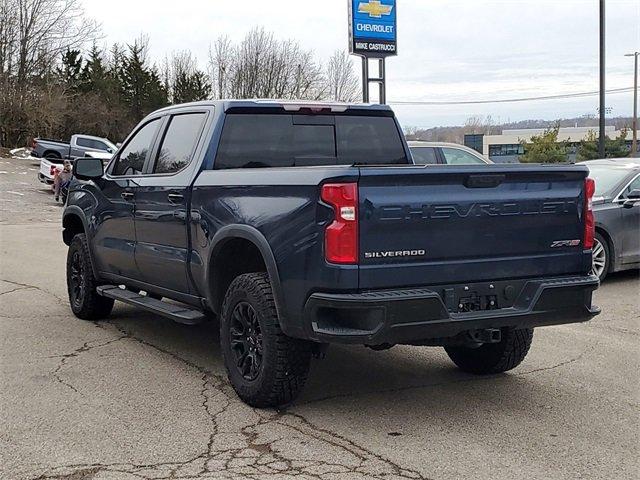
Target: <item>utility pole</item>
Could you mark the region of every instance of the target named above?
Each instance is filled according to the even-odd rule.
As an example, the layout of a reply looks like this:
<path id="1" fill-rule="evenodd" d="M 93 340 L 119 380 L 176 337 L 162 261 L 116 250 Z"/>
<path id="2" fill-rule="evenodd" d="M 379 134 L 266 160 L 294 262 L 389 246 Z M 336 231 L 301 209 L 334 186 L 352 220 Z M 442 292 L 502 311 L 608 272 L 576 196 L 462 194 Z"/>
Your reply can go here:
<path id="1" fill-rule="evenodd" d="M 637 142 L 638 118 L 637 106 L 638 102 L 638 57 L 640 56 L 640 52 L 636 51 L 636 52 L 624 55 L 628 57 L 634 56 L 634 95 L 633 106 L 632 133 L 632 137 L 631 156 L 634 157 L 638 156 Z"/>
<path id="2" fill-rule="evenodd" d="M 600 0 L 600 36 L 599 40 L 600 74 L 600 91 L 599 124 L 599 158 L 605 158 L 605 116 L 606 112 L 605 103 L 605 0 Z"/>

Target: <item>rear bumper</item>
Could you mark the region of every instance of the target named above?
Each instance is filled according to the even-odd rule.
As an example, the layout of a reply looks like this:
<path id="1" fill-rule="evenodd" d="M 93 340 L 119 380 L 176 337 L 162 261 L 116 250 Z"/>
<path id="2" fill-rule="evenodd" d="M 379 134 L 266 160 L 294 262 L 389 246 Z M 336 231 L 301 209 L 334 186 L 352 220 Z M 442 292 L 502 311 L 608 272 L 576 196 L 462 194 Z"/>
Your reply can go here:
<path id="1" fill-rule="evenodd" d="M 592 293 L 600 286 L 596 276 L 574 276 L 568 277 L 524 280 L 519 282 L 521 289 L 508 308 L 458 313 L 449 310 L 438 291 L 442 291 L 442 287 L 376 291 L 353 294 L 316 293 L 311 295 L 305 304 L 304 319 L 309 338 L 322 342 L 333 343 L 351 343 L 371 345 L 406 343 L 413 343 L 425 340 L 452 337 L 469 330 L 508 327 L 526 328 L 588 321 L 600 312 L 599 308 L 592 305 Z M 480 289 L 486 285 L 472 285 L 462 287 L 466 290 Z"/>
<path id="2" fill-rule="evenodd" d="M 53 185 L 54 181 L 53 177 L 48 177 L 46 176 L 41 172 L 38 173 L 38 178 L 40 182 L 51 185 L 52 183 Z"/>

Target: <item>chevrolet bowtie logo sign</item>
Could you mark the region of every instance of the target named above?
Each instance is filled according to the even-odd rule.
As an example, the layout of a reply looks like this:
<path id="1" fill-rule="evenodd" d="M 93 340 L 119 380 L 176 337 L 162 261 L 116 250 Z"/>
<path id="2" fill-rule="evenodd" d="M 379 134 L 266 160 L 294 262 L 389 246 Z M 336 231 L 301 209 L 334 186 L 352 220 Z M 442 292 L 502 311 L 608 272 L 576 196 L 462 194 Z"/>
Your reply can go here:
<path id="1" fill-rule="evenodd" d="M 380 0 L 371 0 L 367 2 L 360 2 L 358 8 L 358 13 L 367 13 L 370 17 L 375 18 L 382 18 L 383 15 L 386 16 L 390 15 L 392 10 L 393 6 L 387 5 L 383 5 Z"/>
<path id="2" fill-rule="evenodd" d="M 348 0 L 349 6 L 349 45 L 350 53 L 367 57 L 383 58 L 397 54 L 397 0 Z"/>

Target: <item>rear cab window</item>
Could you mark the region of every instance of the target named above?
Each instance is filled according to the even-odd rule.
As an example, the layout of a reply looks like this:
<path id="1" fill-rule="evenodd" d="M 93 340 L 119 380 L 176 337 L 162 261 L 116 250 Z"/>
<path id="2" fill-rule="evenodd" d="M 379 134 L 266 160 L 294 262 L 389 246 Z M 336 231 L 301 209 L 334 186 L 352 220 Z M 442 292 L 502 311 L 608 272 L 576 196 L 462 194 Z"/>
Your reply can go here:
<path id="1" fill-rule="evenodd" d="M 413 158 L 415 163 L 419 165 L 426 165 L 437 164 L 439 163 L 437 158 L 436 151 L 435 147 L 410 147 Z"/>
<path id="2" fill-rule="evenodd" d="M 337 165 L 390 165 L 409 164 L 400 133 L 393 117 L 389 116 L 361 115 L 312 115 L 281 113 L 228 113 L 226 117 L 214 167 L 220 169 Z"/>
<path id="3" fill-rule="evenodd" d="M 200 137 L 206 116 L 204 112 L 173 115 L 170 119 L 159 149 L 153 171 L 154 174 L 171 174 L 176 173 L 186 167 L 190 162 L 197 143 Z"/>

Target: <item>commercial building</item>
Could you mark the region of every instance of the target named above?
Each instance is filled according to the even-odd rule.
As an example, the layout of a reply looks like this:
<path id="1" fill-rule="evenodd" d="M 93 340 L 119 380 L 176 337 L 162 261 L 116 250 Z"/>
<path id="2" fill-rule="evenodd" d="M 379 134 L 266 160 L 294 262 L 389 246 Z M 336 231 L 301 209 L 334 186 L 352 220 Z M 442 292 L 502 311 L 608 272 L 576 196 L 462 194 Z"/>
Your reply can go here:
<path id="1" fill-rule="evenodd" d="M 545 133 L 545 129 L 506 129 L 499 135 L 489 135 L 477 134 L 465 135 L 465 145 L 478 151 L 497 163 L 517 163 L 524 152 L 524 147 L 521 142 L 530 142 L 531 137 Z M 575 161 L 578 147 L 581 141 L 587 138 L 590 132 L 597 132 L 597 127 L 564 127 L 559 129 L 558 141 L 565 141 L 569 143 L 568 156 L 569 161 Z M 605 131 L 607 136 L 612 139 L 618 137 L 621 131 L 612 126 L 606 126 Z M 626 140 L 629 150 L 631 149 L 631 131 L 628 131 Z"/>

